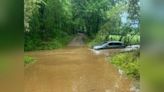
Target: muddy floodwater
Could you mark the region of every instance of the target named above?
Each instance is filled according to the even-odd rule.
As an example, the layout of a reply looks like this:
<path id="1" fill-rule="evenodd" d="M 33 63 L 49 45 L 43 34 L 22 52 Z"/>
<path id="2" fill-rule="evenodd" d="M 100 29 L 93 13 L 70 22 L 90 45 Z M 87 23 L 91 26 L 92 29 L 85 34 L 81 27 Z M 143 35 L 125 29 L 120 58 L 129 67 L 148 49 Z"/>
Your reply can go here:
<path id="1" fill-rule="evenodd" d="M 85 47 L 79 47 L 75 48 L 68 48 L 50 51 L 41 51 L 24 53 L 30 56 L 34 57 L 38 60 L 37 61 L 36 63 L 25 68 L 25 87 L 24 92 L 129 92 L 131 81 L 129 80 L 125 77 L 119 74 L 117 69 L 112 65 L 105 60 L 105 56 L 103 55 L 98 55 L 94 53 Z"/>
<path id="2" fill-rule="evenodd" d="M 37 62 L 33 64 L 26 67 L 25 68 L 25 76 L 24 80 L 25 80 L 24 92 L 130 92 L 130 90 L 131 80 L 128 79 L 124 76 L 119 74 L 118 70 L 113 65 L 106 61 L 105 56 L 104 54 L 98 54 L 88 49 L 88 48 L 84 46 L 80 46 L 78 47 L 69 47 L 62 49 L 46 51 L 42 51 L 26 52 L 25 55 L 28 55 L 33 57 L 37 59 Z M 109 54 L 113 52 L 113 51 L 109 52 Z"/>

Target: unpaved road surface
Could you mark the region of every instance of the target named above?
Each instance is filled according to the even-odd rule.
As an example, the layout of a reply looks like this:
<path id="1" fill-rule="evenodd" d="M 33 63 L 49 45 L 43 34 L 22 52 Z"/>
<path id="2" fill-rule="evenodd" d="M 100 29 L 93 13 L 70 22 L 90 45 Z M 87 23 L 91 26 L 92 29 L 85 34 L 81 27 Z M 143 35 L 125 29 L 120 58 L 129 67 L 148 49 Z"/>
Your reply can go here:
<path id="1" fill-rule="evenodd" d="M 97 55 L 84 46 L 79 46 L 79 40 L 75 45 L 74 47 L 72 43 L 67 48 L 63 49 L 54 50 L 48 51 L 38 51 L 25 53 L 25 55 L 28 55 L 36 58 L 37 62 L 25 68 L 25 81 L 24 92 L 129 92 L 131 81 L 129 80 L 125 77 L 119 74 L 117 69 L 112 65 L 107 62 L 104 55 Z M 74 39 L 78 39 L 80 38 L 76 38 Z"/>
<path id="2" fill-rule="evenodd" d="M 83 34 L 81 33 L 77 33 L 79 34 L 74 37 L 74 39 L 67 45 L 70 47 L 83 46 L 85 46 L 84 39 L 87 37 Z"/>

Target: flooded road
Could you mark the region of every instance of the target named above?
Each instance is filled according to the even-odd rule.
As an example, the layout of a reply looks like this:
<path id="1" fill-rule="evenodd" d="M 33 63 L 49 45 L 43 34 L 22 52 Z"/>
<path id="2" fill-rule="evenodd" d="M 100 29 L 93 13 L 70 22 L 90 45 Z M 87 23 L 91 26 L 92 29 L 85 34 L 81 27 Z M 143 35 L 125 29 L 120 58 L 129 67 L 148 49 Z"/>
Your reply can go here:
<path id="1" fill-rule="evenodd" d="M 115 67 L 105 60 L 105 55 L 98 55 L 88 49 L 87 47 L 83 46 L 79 46 L 73 47 L 75 46 L 69 46 L 68 48 L 48 51 L 38 51 L 25 53 L 25 55 L 28 55 L 36 58 L 37 59 L 36 63 L 25 68 L 25 85 L 24 92 L 130 92 L 130 87 L 131 81 L 129 80 L 125 77 L 119 74 L 117 69 Z"/>

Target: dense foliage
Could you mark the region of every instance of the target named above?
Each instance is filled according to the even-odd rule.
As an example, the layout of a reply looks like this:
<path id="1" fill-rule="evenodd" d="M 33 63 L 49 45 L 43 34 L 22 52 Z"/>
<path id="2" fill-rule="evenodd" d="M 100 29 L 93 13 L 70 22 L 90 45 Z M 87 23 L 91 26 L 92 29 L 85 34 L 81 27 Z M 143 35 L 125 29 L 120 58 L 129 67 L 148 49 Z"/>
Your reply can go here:
<path id="1" fill-rule="evenodd" d="M 25 37 L 25 49 L 26 51 L 30 50 L 45 49 L 52 49 L 61 47 L 66 45 L 73 36 L 75 34 L 79 32 L 82 32 L 86 34 L 90 40 L 92 46 L 93 44 L 92 43 L 99 43 L 100 41 L 113 40 L 111 37 L 113 35 L 118 35 L 119 37 L 120 38 L 116 40 L 124 41 L 126 44 L 130 44 L 131 42 L 130 40 L 134 38 L 136 35 L 139 36 L 139 15 L 140 17 L 139 10 L 139 0 L 25 0 L 25 16 L 24 14 L 25 18 L 24 20 L 25 24 L 25 29 L 24 33 Z"/>
<path id="2" fill-rule="evenodd" d="M 114 2 L 114 4 L 112 4 L 111 8 L 106 11 L 105 12 L 105 20 L 102 24 L 98 32 L 95 36 L 95 39 L 91 41 L 90 46 L 91 44 L 91 46 L 95 44 L 103 41 L 116 40 L 123 41 L 126 45 L 133 44 L 139 44 L 140 42 L 140 38 L 139 27 L 140 29 L 139 23 L 140 19 L 139 21 L 140 16 L 139 11 L 140 10 L 139 5 L 139 0 L 120 0 L 122 1 L 117 0 L 112 2 Z"/>
<path id="3" fill-rule="evenodd" d="M 138 80 L 139 80 L 140 76 L 140 70 L 139 72 L 140 67 L 139 58 L 139 51 L 133 51 L 135 52 L 131 52 L 121 53 L 114 56 L 110 59 L 111 63 L 115 65 L 120 69 L 124 71 L 123 72 L 129 76 Z"/>
<path id="4" fill-rule="evenodd" d="M 51 49 L 61 47 L 67 43 L 70 39 L 72 34 L 72 24 L 73 24 L 71 20 L 72 16 L 70 3 L 66 0 L 60 1 L 62 0 L 26 0 L 25 3 L 25 33 L 24 31 L 25 39 L 25 48 L 26 52 L 28 50 L 47 49 Z"/>

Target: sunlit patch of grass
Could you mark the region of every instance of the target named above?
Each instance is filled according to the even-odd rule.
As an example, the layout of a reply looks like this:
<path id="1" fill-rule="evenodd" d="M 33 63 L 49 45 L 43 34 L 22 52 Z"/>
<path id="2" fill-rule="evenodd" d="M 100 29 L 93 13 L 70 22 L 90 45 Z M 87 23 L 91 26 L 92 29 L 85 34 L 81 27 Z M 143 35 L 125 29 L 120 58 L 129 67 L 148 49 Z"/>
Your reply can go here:
<path id="1" fill-rule="evenodd" d="M 24 65 L 31 64 L 31 63 L 35 63 L 36 61 L 37 60 L 32 57 L 26 56 L 24 56 Z"/>
<path id="2" fill-rule="evenodd" d="M 121 70 L 123 70 L 124 73 L 133 78 L 137 80 L 141 79 L 140 78 L 140 70 L 139 72 L 140 66 L 139 57 L 139 53 L 138 51 L 136 52 L 128 52 L 122 53 L 115 55 L 111 58 L 110 59 L 111 63 L 113 64 Z"/>

